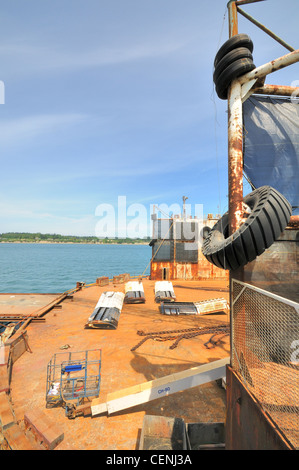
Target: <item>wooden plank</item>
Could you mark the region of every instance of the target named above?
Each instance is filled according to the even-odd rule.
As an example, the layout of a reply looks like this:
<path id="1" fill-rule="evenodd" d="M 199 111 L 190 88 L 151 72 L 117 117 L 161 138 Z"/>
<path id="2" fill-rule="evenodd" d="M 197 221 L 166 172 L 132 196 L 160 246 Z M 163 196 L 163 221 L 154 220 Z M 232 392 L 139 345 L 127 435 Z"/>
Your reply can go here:
<path id="1" fill-rule="evenodd" d="M 28 335 L 26 330 L 22 332 L 20 328 L 12 337 L 11 337 L 6 341 L 6 345 L 10 347 L 10 354 L 12 361 L 12 363 L 15 363 L 20 356 L 26 351 L 28 350 Z"/>
<path id="2" fill-rule="evenodd" d="M 225 376 L 226 372 L 226 367 L 230 362 L 230 357 L 226 358 L 173 374 L 141 384 L 108 394 L 106 403 L 91 405 L 92 416 L 108 412 L 109 414 L 160 398 L 212 381 L 219 379 Z"/>
<path id="3" fill-rule="evenodd" d="M 0 423 L 2 431 L 6 430 L 7 429 L 11 426 L 15 424 L 15 420 L 8 396 L 6 392 L 0 392 Z"/>
<path id="4" fill-rule="evenodd" d="M 0 345 L 0 366 L 6 366 L 7 368 L 8 364 L 10 351 L 10 346 L 3 344 L 5 345 Z"/>
<path id="5" fill-rule="evenodd" d="M 7 368 L 6 366 L 1 366 L 0 369 L 0 393 L 3 392 L 9 392 L 10 388 L 9 381 L 8 377 Z"/>
<path id="6" fill-rule="evenodd" d="M 30 428 L 31 430 L 38 440 L 40 440 L 47 449 L 52 450 L 64 439 L 64 434 L 50 417 L 38 409 L 34 409 L 36 410 L 31 410 L 24 415 L 25 429 Z"/>
<path id="7" fill-rule="evenodd" d="M 5 440 L 7 441 L 8 445 L 11 450 L 38 450 L 38 448 L 33 446 L 27 437 L 17 424 L 14 424 L 14 425 L 7 429 L 4 433 Z"/>

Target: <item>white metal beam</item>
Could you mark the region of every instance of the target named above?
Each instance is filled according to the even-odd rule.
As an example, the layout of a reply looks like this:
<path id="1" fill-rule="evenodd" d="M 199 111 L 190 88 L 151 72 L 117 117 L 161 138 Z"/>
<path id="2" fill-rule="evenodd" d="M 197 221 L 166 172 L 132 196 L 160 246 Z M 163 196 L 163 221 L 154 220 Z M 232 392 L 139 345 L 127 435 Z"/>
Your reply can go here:
<path id="1" fill-rule="evenodd" d="M 106 403 L 91 405 L 92 416 L 96 416 L 105 413 L 111 414 L 126 409 L 160 398 L 209 382 L 221 379 L 226 376 L 226 367 L 230 362 L 230 357 L 189 369 L 185 371 L 170 375 L 128 388 L 114 393 L 108 394 Z"/>

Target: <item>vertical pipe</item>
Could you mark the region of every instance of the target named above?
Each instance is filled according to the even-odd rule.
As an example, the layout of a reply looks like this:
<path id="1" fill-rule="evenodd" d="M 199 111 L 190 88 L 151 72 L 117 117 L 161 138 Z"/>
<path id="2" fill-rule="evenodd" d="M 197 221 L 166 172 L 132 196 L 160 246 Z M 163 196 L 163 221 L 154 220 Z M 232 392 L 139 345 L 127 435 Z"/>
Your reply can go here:
<path id="1" fill-rule="evenodd" d="M 235 233 L 240 224 L 240 219 L 242 216 L 243 194 L 243 163 L 242 142 L 243 138 L 242 133 L 242 110 L 241 87 L 239 81 L 233 81 L 228 90 L 228 179 L 229 201 L 229 234 Z M 231 37 L 238 34 L 238 23 L 236 2 L 231 0 L 228 4 L 229 24 L 229 36 Z M 232 306 L 232 284 L 233 274 L 230 270 L 229 279 L 230 303 Z M 231 328 L 230 341 L 231 355 L 233 349 L 232 318 L 230 318 Z M 228 408 L 226 413 L 229 413 Z M 231 360 L 232 363 L 232 355 Z"/>
<path id="2" fill-rule="evenodd" d="M 241 222 L 243 209 L 243 169 L 242 138 L 242 110 L 241 87 L 239 82 L 235 79 L 229 88 L 228 95 L 228 163 L 229 185 L 229 233 L 232 234 L 239 228 Z M 229 277 L 230 293 L 230 304 L 232 305 L 232 298 L 233 294 L 232 285 L 232 280 L 235 276 L 243 278 L 243 268 L 240 268 L 238 275 L 230 271 Z M 245 319 L 244 312 L 242 312 L 239 319 L 240 323 L 245 329 Z M 231 341 L 231 352 L 233 349 L 233 333 L 231 329 L 230 341 Z M 231 318 L 231 327 L 232 329 L 232 316 Z"/>
<path id="3" fill-rule="evenodd" d="M 231 37 L 238 34 L 238 17 L 236 1 L 234 0 L 230 0 L 227 5 L 229 18 L 229 37 Z"/>
<path id="4" fill-rule="evenodd" d="M 243 187 L 243 163 L 242 142 L 243 138 L 242 133 L 242 112 L 241 87 L 239 83 L 233 82 L 229 88 L 228 95 L 228 178 L 229 200 L 229 219 L 230 233 L 234 233 L 240 225 L 240 221 L 242 217 Z M 231 37 L 238 34 L 238 22 L 236 1 L 232 0 L 227 4 L 229 17 L 229 36 Z"/>
<path id="5" fill-rule="evenodd" d="M 231 85 L 228 94 L 228 171 L 229 177 L 228 182 L 229 188 L 229 216 L 230 234 L 234 233 L 239 227 L 241 222 L 243 211 L 243 161 L 242 142 L 243 138 L 242 127 L 242 110 L 241 87 L 240 83 L 238 81 L 234 81 Z"/>

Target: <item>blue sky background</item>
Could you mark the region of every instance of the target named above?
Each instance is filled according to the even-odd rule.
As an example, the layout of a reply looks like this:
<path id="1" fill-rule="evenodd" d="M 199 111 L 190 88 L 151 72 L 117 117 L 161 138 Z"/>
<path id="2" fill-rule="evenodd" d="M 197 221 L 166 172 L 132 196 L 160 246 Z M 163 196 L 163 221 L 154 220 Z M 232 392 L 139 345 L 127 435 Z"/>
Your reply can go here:
<path id="1" fill-rule="evenodd" d="M 0 79 L 5 83 L 5 104 L 0 106 L 0 146 L 1 164 L 0 187 L 0 232 L 17 231 L 87 235 L 94 235 L 97 222 L 96 208 L 103 203 L 117 207 L 118 196 L 126 196 L 127 206 L 138 203 L 145 205 L 149 217 L 152 204 L 182 204 L 182 196 L 187 195 L 189 205 L 202 204 L 204 213 L 224 213 L 227 209 L 227 103 L 218 99 L 212 81 L 214 56 L 228 36 L 227 0 L 151 0 L 14 0 L 10 2 L 0 1 Z M 241 7 L 272 30 L 295 48 L 299 47 L 298 20 L 299 0 L 283 0 L 267 1 Z M 288 53 L 285 49 L 246 20 L 239 16 L 239 31 L 250 35 L 254 43 L 254 61 L 257 66 Z M 268 77 L 266 83 L 290 85 L 299 78 L 299 65 L 295 64 Z M 245 186 L 245 194 L 251 189 Z"/>

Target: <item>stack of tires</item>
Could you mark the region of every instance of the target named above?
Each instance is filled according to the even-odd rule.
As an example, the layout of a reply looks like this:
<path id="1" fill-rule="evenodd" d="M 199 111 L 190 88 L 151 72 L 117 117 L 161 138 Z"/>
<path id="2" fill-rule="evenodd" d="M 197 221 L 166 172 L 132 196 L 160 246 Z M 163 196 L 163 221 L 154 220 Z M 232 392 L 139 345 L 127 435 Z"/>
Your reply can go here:
<path id="1" fill-rule="evenodd" d="M 249 36 L 245 34 L 238 34 L 227 40 L 217 52 L 214 62 L 214 68 L 213 79 L 218 97 L 226 101 L 228 93 L 228 88 L 233 80 L 247 73 L 255 68 L 253 61 L 252 50 L 253 52 L 253 43 Z"/>

